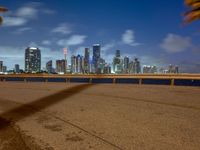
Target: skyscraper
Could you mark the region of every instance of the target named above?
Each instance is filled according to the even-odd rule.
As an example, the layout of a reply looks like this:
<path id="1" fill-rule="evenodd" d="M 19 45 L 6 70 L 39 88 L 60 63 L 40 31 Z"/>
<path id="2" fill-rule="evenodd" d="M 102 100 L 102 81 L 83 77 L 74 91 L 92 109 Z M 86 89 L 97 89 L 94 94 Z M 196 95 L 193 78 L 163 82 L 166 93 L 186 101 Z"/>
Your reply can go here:
<path id="1" fill-rule="evenodd" d="M 46 65 L 46 70 L 49 74 L 53 72 L 53 67 L 52 63 L 53 65 L 52 60 L 51 60 L 47 62 Z"/>
<path id="2" fill-rule="evenodd" d="M 116 57 L 120 57 L 120 50 L 116 50 Z"/>
<path id="3" fill-rule="evenodd" d="M 2 72 L 5 72 L 3 73 L 7 72 L 7 66 L 3 66 L 3 68 Z"/>
<path id="4" fill-rule="evenodd" d="M 140 62 L 138 59 L 139 58 L 135 58 L 134 66 L 134 70 L 136 70 L 133 72 L 137 73 L 141 73 L 141 69 Z"/>
<path id="5" fill-rule="evenodd" d="M 76 73 L 83 73 L 84 72 L 83 67 L 84 69 L 83 65 L 84 67 L 84 61 L 83 56 L 79 55 L 78 54 L 76 58 L 76 62 L 77 66 L 76 64 L 77 69 L 76 67 Z"/>
<path id="6" fill-rule="evenodd" d="M 71 71 L 72 73 L 76 73 L 81 74 L 79 73 L 84 73 L 84 57 L 80 55 L 74 56 L 74 54 L 71 58 Z"/>
<path id="7" fill-rule="evenodd" d="M 56 60 L 56 71 L 57 73 L 61 73 L 64 74 L 65 72 L 66 66 L 65 65 L 67 64 L 64 59 L 60 60 Z"/>
<path id="8" fill-rule="evenodd" d="M 98 63 L 100 59 L 100 54 L 101 48 L 100 44 L 94 44 L 93 47 L 93 57 L 94 69 L 94 73 L 97 73 L 98 71 L 99 64 Z"/>
<path id="9" fill-rule="evenodd" d="M 72 55 L 71 58 L 71 73 L 76 73 L 76 64 L 77 66 L 76 61 L 76 56 Z"/>
<path id="10" fill-rule="evenodd" d="M 89 63 L 90 59 L 90 53 L 89 48 L 85 48 L 85 52 L 84 61 L 84 73 L 89 73 L 90 69 L 89 66 L 90 68 L 90 63 L 89 65 L 90 61 Z"/>
<path id="11" fill-rule="evenodd" d="M 0 61 L 0 72 L 3 72 L 3 61 Z"/>
<path id="12" fill-rule="evenodd" d="M 14 68 L 15 73 L 19 73 L 20 72 L 20 68 L 19 64 L 15 64 L 15 70 Z"/>
<path id="13" fill-rule="evenodd" d="M 40 72 L 41 70 L 41 53 L 39 49 L 37 48 L 32 47 L 28 47 L 25 51 L 25 72 L 36 73 L 36 72 Z"/>
<path id="14" fill-rule="evenodd" d="M 124 66 L 123 70 L 124 68 L 124 73 L 128 73 L 129 71 L 128 72 L 129 66 L 129 57 L 125 56 L 124 59 Z"/>
<path id="15" fill-rule="evenodd" d="M 114 72 L 120 74 L 118 73 L 122 73 L 123 67 L 123 61 L 120 56 L 120 50 L 116 50 L 116 53 L 114 58 L 113 59 L 113 70 Z"/>
<path id="16" fill-rule="evenodd" d="M 132 60 L 129 64 L 129 73 L 135 73 L 133 74 L 141 73 L 141 69 L 140 60 L 139 62 L 138 58 L 135 58 L 133 62 Z"/>
<path id="17" fill-rule="evenodd" d="M 170 73 L 173 73 L 173 67 L 171 63 L 169 66 L 168 72 Z"/>
<path id="18" fill-rule="evenodd" d="M 143 68 L 143 73 L 157 73 L 157 67 L 155 66 L 150 66 L 144 65 Z"/>
<path id="19" fill-rule="evenodd" d="M 105 64 L 104 69 L 104 74 L 111 74 L 111 66 L 109 64 Z"/>
<path id="20" fill-rule="evenodd" d="M 179 67 L 177 66 L 175 66 L 175 73 L 179 73 Z"/>

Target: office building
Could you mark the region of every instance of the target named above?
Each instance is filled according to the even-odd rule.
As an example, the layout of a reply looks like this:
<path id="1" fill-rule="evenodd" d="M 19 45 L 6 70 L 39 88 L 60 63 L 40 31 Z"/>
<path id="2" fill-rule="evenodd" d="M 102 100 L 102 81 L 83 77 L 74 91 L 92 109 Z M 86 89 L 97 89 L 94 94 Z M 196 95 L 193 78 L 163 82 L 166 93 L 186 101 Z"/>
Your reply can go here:
<path id="1" fill-rule="evenodd" d="M 136 59 L 135 57 L 134 61 L 131 61 L 129 65 L 129 73 L 132 74 L 136 74 L 141 73 L 141 69 L 140 62 L 137 57 Z"/>
<path id="2" fill-rule="evenodd" d="M 3 70 L 2 71 L 3 73 L 7 72 L 7 66 L 3 66 Z"/>
<path id="3" fill-rule="evenodd" d="M 116 50 L 115 57 L 113 59 L 113 71 L 118 74 L 122 73 L 123 71 L 123 60 L 121 58 L 120 54 L 120 50 Z"/>
<path id="4" fill-rule="evenodd" d="M 0 61 L 0 72 L 3 72 L 3 61 Z"/>
<path id="5" fill-rule="evenodd" d="M 175 66 L 175 73 L 179 73 L 179 67 L 177 66 Z"/>
<path id="6" fill-rule="evenodd" d="M 144 65 L 143 68 L 143 73 L 157 73 L 157 67 L 155 66 L 150 66 Z"/>
<path id="7" fill-rule="evenodd" d="M 89 48 L 85 48 L 84 61 L 84 73 L 89 73 L 90 71 L 90 52 Z"/>
<path id="8" fill-rule="evenodd" d="M 15 73 L 20 73 L 20 68 L 19 64 L 15 64 L 15 70 L 14 68 Z"/>
<path id="9" fill-rule="evenodd" d="M 111 74 L 111 66 L 109 64 L 105 64 L 104 69 L 104 74 Z"/>
<path id="10" fill-rule="evenodd" d="M 101 58 L 100 54 L 101 50 L 101 48 L 100 44 L 94 44 L 93 47 L 93 59 L 94 69 L 94 73 L 97 73 L 98 72 L 99 64 L 98 63 L 100 58 Z"/>
<path id="11" fill-rule="evenodd" d="M 28 47 L 25 51 L 25 72 L 34 73 L 40 72 L 41 70 L 41 51 L 37 48 L 32 47 Z"/>
<path id="12" fill-rule="evenodd" d="M 80 74 L 84 73 L 84 69 L 85 61 L 83 56 L 79 55 L 75 56 L 74 54 L 71 58 L 71 73 L 75 73 Z"/>
<path id="13" fill-rule="evenodd" d="M 67 64 L 64 59 L 60 60 L 56 60 L 56 72 L 60 74 L 64 74 L 65 72 L 66 66 L 65 65 Z"/>
<path id="14" fill-rule="evenodd" d="M 76 64 L 77 66 L 76 61 L 76 57 L 77 56 L 73 55 L 71 57 L 71 73 L 76 73 L 76 67 L 77 69 Z"/>
<path id="15" fill-rule="evenodd" d="M 76 65 L 77 63 L 76 68 L 76 73 L 80 73 L 78 74 L 84 73 L 84 61 L 83 56 L 79 55 L 77 55 L 76 60 Z"/>
<path id="16" fill-rule="evenodd" d="M 124 58 L 123 71 L 126 75 L 129 71 L 129 57 L 125 56 Z"/>
<path id="17" fill-rule="evenodd" d="M 47 62 L 46 65 L 46 70 L 49 74 L 52 73 L 53 73 L 53 64 L 52 60 L 51 60 Z"/>

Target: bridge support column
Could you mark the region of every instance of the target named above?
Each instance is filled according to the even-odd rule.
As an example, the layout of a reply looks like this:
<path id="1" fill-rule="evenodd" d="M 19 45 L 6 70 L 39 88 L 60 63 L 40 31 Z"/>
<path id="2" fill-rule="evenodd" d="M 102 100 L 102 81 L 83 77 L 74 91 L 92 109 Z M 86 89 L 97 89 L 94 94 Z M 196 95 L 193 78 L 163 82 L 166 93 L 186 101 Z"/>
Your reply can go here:
<path id="1" fill-rule="evenodd" d="M 116 78 L 113 78 L 113 84 L 117 83 L 116 82 Z"/>
<path id="2" fill-rule="evenodd" d="M 174 79 L 171 79 L 171 81 L 170 85 L 173 86 L 174 86 Z"/>
<path id="3" fill-rule="evenodd" d="M 89 81 L 90 84 L 92 84 L 92 78 L 90 78 Z"/>
<path id="4" fill-rule="evenodd" d="M 139 85 L 142 85 L 142 79 L 139 79 Z"/>

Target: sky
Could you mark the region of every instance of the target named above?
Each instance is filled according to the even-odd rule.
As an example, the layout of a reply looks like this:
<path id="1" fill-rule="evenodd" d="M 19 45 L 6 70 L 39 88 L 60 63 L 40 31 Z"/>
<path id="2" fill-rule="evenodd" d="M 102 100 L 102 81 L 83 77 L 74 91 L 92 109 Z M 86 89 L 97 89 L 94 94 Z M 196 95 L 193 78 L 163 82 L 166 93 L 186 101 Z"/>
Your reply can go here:
<path id="1" fill-rule="evenodd" d="M 21 69 L 24 69 L 24 54 L 25 48 L 32 46 L 37 47 L 41 50 L 42 58 L 42 67 L 45 67 L 45 63 L 49 60 L 53 60 L 55 65 L 55 59 L 63 59 L 63 48 L 68 47 L 68 62 L 70 63 L 70 55 L 84 54 L 84 47 L 90 47 L 92 56 L 92 44 L 101 44 L 102 50 L 101 55 L 108 63 L 112 62 L 116 50 L 120 48 L 122 57 L 129 56 L 131 60 L 138 56 L 142 65 L 155 65 L 159 67 L 166 67 L 170 64 L 179 66 L 181 72 L 200 73 L 200 20 L 188 25 L 184 25 L 183 16 L 184 12 L 189 9 L 184 4 L 184 0 L 150 0 L 62 0 L 56 0 L 52 1 L 46 0 L 39 1 L 17 0 L 0 0 L 0 6 L 4 6 L 8 8 L 9 12 L 0 15 L 4 17 L 4 23 L 0 27 L 0 60 L 3 60 L 5 65 L 10 69 L 14 68 L 14 64 L 20 64 Z"/>

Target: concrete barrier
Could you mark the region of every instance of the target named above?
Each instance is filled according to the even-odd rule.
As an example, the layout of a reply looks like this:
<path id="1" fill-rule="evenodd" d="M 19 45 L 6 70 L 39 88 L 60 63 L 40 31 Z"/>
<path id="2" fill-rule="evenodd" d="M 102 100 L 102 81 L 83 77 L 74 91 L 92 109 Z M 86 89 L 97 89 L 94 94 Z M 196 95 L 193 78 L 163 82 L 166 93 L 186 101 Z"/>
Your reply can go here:
<path id="1" fill-rule="evenodd" d="M 19 75 L 0 75 L 0 81 L 3 82 L 10 81 L 10 82 L 14 81 L 21 82 L 19 81 L 28 82 L 59 82 L 86 83 L 107 83 L 112 84 L 110 83 L 121 84 L 141 84 L 139 85 L 146 84 L 160 85 L 183 86 L 200 86 L 200 74 L 147 74 L 127 75 L 56 75 L 36 74 L 21 74 Z"/>

